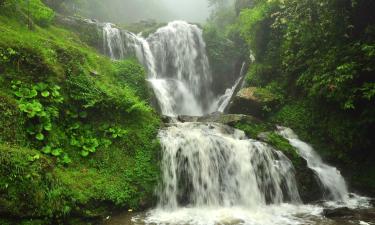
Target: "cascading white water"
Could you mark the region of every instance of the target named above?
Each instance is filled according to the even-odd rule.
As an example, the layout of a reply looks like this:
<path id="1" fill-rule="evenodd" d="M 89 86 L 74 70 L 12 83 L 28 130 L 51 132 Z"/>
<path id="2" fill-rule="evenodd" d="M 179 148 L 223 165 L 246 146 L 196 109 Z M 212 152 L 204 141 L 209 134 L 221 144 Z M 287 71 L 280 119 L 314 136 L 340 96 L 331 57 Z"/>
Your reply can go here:
<path id="1" fill-rule="evenodd" d="M 125 51 L 123 39 L 121 33 L 121 31 L 115 27 L 110 23 L 105 23 L 103 27 L 103 40 L 104 52 L 113 59 L 121 59 L 125 57 L 125 56 L 124 49 Z"/>
<path id="2" fill-rule="evenodd" d="M 228 104 L 237 86 L 239 81 L 232 88 L 228 88 L 222 96 L 215 97 L 211 91 L 212 81 L 208 59 L 206 54 L 205 43 L 202 36 L 202 30 L 198 26 L 189 24 L 183 21 L 175 21 L 159 29 L 153 34 L 146 39 L 142 37 L 126 31 L 122 31 L 108 23 L 104 25 L 103 30 L 104 45 L 105 51 L 112 59 L 118 60 L 132 55 L 137 57 L 140 62 L 145 66 L 148 71 L 148 79 L 154 90 L 163 114 L 169 116 L 186 115 L 195 116 L 199 116 L 217 111 L 222 112 Z"/>
<path id="3" fill-rule="evenodd" d="M 244 84 L 244 80 L 246 63 L 244 62 L 242 65 L 239 78 L 236 81 L 232 88 L 228 88 L 225 92 L 224 95 L 218 97 L 215 102 L 211 105 L 212 109 L 211 111 L 215 111 L 217 109 L 218 112 L 224 113 L 228 106 L 229 106 L 230 102 L 231 101 L 234 94 L 239 87 L 240 83 L 242 83 L 240 88 L 242 88 Z"/>
<path id="4" fill-rule="evenodd" d="M 318 177 L 325 191 L 326 191 L 325 196 L 326 200 L 332 200 L 327 204 L 339 206 L 344 206 L 352 208 L 361 207 L 368 207 L 368 199 L 349 192 L 347 185 L 344 178 L 338 169 L 332 166 L 325 164 L 321 158 L 310 145 L 305 142 L 301 141 L 295 133 L 289 128 L 278 126 L 278 133 L 289 141 L 291 145 L 295 147 L 298 151 L 299 155 L 307 161 L 308 167 L 314 171 Z"/>
<path id="5" fill-rule="evenodd" d="M 140 220 L 149 224 L 200 224 L 204 225 L 225 224 L 252 224 L 260 225 L 283 224 L 298 224 L 298 218 L 291 216 L 291 212 L 310 212 L 321 209 L 310 207 L 305 208 L 298 206 L 301 202 L 296 184 L 293 165 L 285 155 L 262 142 L 246 138 L 244 132 L 217 123 L 175 123 L 160 131 L 159 136 L 163 150 L 162 167 L 162 183 L 159 189 L 160 202 L 158 208 L 149 212 L 146 219 L 134 218 L 135 223 Z M 284 204 L 288 202 L 293 204 Z"/>
<path id="6" fill-rule="evenodd" d="M 246 139 L 244 132 L 219 124 L 185 123 L 178 123 L 160 131 L 159 136 L 163 149 L 162 170 L 163 184 L 160 196 L 162 207 L 175 208 L 182 205 L 199 206 L 222 206 L 226 207 L 235 206 L 241 206 L 252 208 L 263 206 L 267 203 L 277 204 L 288 201 L 299 204 L 300 200 L 294 175 L 294 168 L 286 156 L 262 142 Z"/>
<path id="7" fill-rule="evenodd" d="M 215 109 L 217 109 L 217 111 L 223 113 L 226 109 L 227 108 L 234 93 L 241 81 L 243 77 L 239 77 L 232 88 L 228 88 L 225 92 L 224 95 L 218 97 L 215 102 L 211 107 L 212 107 Z"/>
<path id="8" fill-rule="evenodd" d="M 310 145 L 300 140 L 296 134 L 289 128 L 279 126 L 278 131 L 280 135 L 289 140 L 290 144 L 296 148 L 298 152 L 308 163 L 308 167 L 312 169 L 318 176 L 321 183 L 328 192 L 325 197 L 331 200 L 340 201 L 345 201 L 348 199 L 349 195 L 348 189 L 345 180 L 337 169 L 324 163 L 318 154 L 314 150 Z"/>
<path id="9" fill-rule="evenodd" d="M 170 23 L 166 26 L 159 29 L 147 39 L 156 62 L 155 63 L 157 76 L 149 80 L 156 90 L 164 87 L 163 91 L 167 93 L 170 97 L 158 96 L 159 102 L 162 108 L 168 108 L 164 105 L 169 105 L 173 112 L 163 110 L 163 114 L 171 116 L 182 115 L 193 115 L 198 116 L 208 113 L 209 105 L 212 101 L 213 96 L 210 90 L 211 84 L 211 79 L 208 60 L 206 53 L 205 46 L 202 36 L 202 31 L 196 25 L 192 25 L 182 21 L 175 21 Z M 175 93 L 182 89 L 182 93 Z M 162 82 L 165 86 L 159 86 Z"/>

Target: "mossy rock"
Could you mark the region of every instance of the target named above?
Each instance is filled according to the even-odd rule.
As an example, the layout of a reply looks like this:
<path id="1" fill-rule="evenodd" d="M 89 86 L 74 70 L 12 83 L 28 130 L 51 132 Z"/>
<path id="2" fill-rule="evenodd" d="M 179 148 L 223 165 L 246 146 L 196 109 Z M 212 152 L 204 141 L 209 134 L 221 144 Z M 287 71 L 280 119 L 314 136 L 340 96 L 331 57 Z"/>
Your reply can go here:
<path id="1" fill-rule="evenodd" d="M 244 88 L 239 91 L 236 95 L 228 108 L 228 112 L 234 114 L 242 114 L 251 115 L 255 117 L 262 118 L 267 110 L 273 106 L 277 104 L 278 99 L 273 93 L 268 90 L 264 88 L 254 87 L 247 87 L 249 88 Z"/>

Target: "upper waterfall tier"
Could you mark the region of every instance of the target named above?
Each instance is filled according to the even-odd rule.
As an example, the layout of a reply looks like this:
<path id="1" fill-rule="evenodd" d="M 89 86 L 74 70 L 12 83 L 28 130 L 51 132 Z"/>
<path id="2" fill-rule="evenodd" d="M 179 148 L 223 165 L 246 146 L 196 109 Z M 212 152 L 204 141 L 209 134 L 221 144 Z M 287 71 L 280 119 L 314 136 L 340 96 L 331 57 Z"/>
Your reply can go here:
<path id="1" fill-rule="evenodd" d="M 120 30 L 111 24 L 105 24 L 103 28 L 104 52 L 114 60 L 122 59 L 131 56 L 136 56 L 141 63 L 145 66 L 148 71 L 148 80 L 152 86 L 163 114 L 169 116 L 184 115 L 199 116 L 211 113 L 217 111 L 223 111 L 228 104 L 234 90 L 238 83 L 233 87 L 228 89 L 222 96 L 214 96 L 212 89 L 212 78 L 210 70 L 209 61 L 206 52 L 206 45 L 202 36 L 202 31 L 198 26 L 182 21 L 169 22 L 167 26 L 160 28 L 146 39 L 138 35 L 126 31 Z"/>

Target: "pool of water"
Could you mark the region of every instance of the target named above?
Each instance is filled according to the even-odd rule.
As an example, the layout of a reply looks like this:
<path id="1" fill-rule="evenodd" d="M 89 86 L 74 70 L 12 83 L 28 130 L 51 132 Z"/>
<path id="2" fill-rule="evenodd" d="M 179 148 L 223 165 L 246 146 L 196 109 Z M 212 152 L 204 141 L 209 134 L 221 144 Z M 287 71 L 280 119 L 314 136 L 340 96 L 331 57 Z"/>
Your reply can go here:
<path id="1" fill-rule="evenodd" d="M 365 214 L 357 213 L 355 217 L 345 216 L 337 217 L 333 219 L 327 218 L 323 216 L 323 207 L 315 205 L 300 205 L 280 204 L 282 205 L 262 207 L 255 210 L 250 210 L 237 207 L 227 208 L 181 208 L 177 210 L 170 211 L 157 209 L 139 213 L 126 212 L 110 217 L 103 221 L 102 225 L 191 225 L 375 225 L 375 217 L 370 215 L 375 215 L 375 208 L 367 209 Z"/>

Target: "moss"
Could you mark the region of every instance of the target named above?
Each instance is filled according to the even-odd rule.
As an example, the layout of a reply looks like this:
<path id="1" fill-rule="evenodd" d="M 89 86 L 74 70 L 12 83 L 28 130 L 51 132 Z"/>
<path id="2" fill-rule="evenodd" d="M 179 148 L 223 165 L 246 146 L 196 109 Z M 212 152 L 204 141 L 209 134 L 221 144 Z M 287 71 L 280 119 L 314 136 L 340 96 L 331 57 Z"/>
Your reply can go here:
<path id="1" fill-rule="evenodd" d="M 274 147 L 276 149 L 281 151 L 292 161 L 293 165 L 297 168 L 302 164 L 302 159 L 299 155 L 297 151 L 297 149 L 290 145 L 289 141 L 283 137 L 278 134 L 274 132 L 269 132 L 266 138 L 267 143 Z"/>
<path id="2" fill-rule="evenodd" d="M 250 138 L 257 139 L 259 134 L 263 132 L 269 131 L 270 127 L 270 125 L 265 123 L 248 123 L 240 122 L 236 124 L 235 123 L 234 127 L 245 132 L 246 135 Z"/>
<path id="3" fill-rule="evenodd" d="M 49 159 L 41 154 L 37 151 L 25 148 L 14 146 L 0 145 L 0 186 L 1 192 L 0 197 L 1 205 L 0 214 L 22 217 L 49 217 L 63 215 L 69 211 L 69 205 L 66 204 L 63 192 L 57 181 L 53 177 L 53 162 Z"/>
<path id="4" fill-rule="evenodd" d="M 241 130 L 245 132 L 246 135 L 250 138 L 257 139 L 261 139 L 269 144 L 276 149 L 281 151 L 292 161 L 296 168 L 302 163 L 301 158 L 294 147 L 290 145 L 289 141 L 273 131 L 274 129 L 271 123 L 264 122 L 260 123 L 252 123 L 240 122 L 236 124 L 235 123 L 234 127 Z"/>
<path id="5" fill-rule="evenodd" d="M 26 141 L 26 136 L 25 131 L 23 128 L 25 122 L 24 118 L 20 112 L 16 103 L 11 97 L 6 94 L 0 92 L 0 142 L 4 142 L 23 145 Z"/>
<path id="6" fill-rule="evenodd" d="M 20 5 L 24 11 L 25 12 L 29 11 L 30 9 L 30 14 L 32 18 L 38 25 L 43 26 L 47 26 L 53 21 L 55 14 L 53 10 L 45 6 L 43 2 L 40 0 L 29 0 L 29 3 L 24 1 L 20 1 Z"/>

